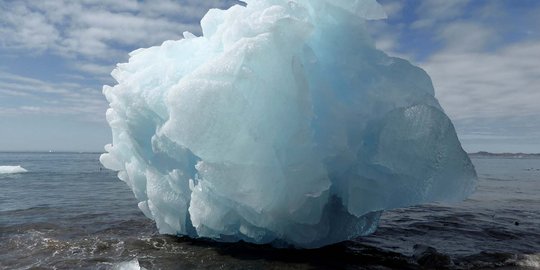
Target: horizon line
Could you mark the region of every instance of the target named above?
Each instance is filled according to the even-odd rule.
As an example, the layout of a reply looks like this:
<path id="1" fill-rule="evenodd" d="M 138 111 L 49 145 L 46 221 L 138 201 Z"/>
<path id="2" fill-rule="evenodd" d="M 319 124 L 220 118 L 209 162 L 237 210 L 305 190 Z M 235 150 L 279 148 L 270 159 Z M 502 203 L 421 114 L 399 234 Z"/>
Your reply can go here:
<path id="1" fill-rule="evenodd" d="M 89 151 L 67 150 L 14 150 L 0 150 L 0 153 L 77 153 L 86 154 L 84 153 L 92 154 L 96 154 L 101 153 L 99 154 L 108 153 L 105 151 Z M 469 155 L 480 154 L 509 155 L 520 155 L 518 154 L 527 155 L 540 155 L 540 153 L 536 153 L 530 152 L 531 153 L 519 152 L 497 152 L 481 151 L 478 151 L 474 152 L 465 152 Z"/>

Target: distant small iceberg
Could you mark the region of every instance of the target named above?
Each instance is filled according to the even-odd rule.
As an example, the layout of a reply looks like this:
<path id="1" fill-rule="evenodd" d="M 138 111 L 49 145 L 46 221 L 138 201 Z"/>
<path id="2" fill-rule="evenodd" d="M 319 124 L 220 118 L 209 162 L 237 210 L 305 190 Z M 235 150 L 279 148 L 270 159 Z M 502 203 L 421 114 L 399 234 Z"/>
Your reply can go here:
<path id="1" fill-rule="evenodd" d="M 146 270 L 146 268 L 140 266 L 139 262 L 136 258 L 130 261 L 123 262 L 113 265 L 112 269 L 115 270 Z"/>
<path id="2" fill-rule="evenodd" d="M 11 174 L 28 172 L 26 169 L 20 166 L 0 166 L 0 174 Z"/>

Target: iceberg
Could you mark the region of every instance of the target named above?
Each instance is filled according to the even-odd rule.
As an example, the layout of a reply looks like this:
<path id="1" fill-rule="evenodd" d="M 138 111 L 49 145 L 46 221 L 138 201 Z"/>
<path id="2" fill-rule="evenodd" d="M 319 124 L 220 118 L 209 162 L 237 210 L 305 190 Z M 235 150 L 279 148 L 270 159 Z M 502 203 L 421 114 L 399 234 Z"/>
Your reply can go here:
<path id="1" fill-rule="evenodd" d="M 386 18 L 382 7 L 374 0 L 246 0 L 246 5 L 236 5 L 226 10 L 210 9 L 201 21 L 202 37 L 186 32 L 182 40 L 166 41 L 161 45 L 131 52 L 129 62 L 118 65 L 111 74 L 119 84 L 102 87 L 110 106 L 106 115 L 114 137 L 99 160 L 105 167 L 118 171 L 118 177 L 131 187 L 143 213 L 155 221 L 160 233 L 213 239 L 226 242 L 244 241 L 281 247 L 315 248 L 369 234 L 376 229 L 382 211 L 429 202 L 453 202 L 466 198 L 474 189 L 476 174 L 473 165 L 461 146 L 452 123 L 436 99 L 430 77 L 425 71 L 400 58 L 391 57 L 376 48 L 367 31 L 367 20 Z"/>
<path id="2" fill-rule="evenodd" d="M 137 258 L 135 258 L 130 261 L 122 262 L 115 264 L 112 266 L 112 270 L 146 270 L 146 268 L 140 266 L 139 262 Z"/>
<path id="3" fill-rule="evenodd" d="M 28 171 L 24 168 L 20 166 L 0 166 L 0 174 L 8 174 L 23 173 Z"/>

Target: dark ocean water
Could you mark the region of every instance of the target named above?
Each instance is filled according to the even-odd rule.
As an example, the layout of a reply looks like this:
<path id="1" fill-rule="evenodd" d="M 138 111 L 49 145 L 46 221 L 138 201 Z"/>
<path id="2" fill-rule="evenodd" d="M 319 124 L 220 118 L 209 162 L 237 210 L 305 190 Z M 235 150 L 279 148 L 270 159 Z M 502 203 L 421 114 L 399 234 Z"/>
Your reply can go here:
<path id="1" fill-rule="evenodd" d="M 384 212 L 378 231 L 373 235 L 315 250 L 286 250 L 240 243 L 224 244 L 159 235 L 152 221 L 145 218 L 140 212 L 130 189 L 116 177 L 114 172 L 103 169 L 98 160 L 99 154 L 81 153 L 0 153 L 0 165 L 20 165 L 29 171 L 21 174 L 0 174 L 0 269 L 100 269 L 123 268 L 138 269 L 138 264 L 147 269 L 425 269 L 540 269 L 540 159 L 484 158 L 472 158 L 480 178 L 477 191 L 470 199 L 458 204 L 433 204 Z"/>

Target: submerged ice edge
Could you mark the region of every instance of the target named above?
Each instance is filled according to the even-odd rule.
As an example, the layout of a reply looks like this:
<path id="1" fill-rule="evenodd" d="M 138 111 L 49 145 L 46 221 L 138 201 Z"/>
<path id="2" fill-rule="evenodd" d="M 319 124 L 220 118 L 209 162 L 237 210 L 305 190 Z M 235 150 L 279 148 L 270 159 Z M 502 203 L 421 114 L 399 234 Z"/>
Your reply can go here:
<path id="1" fill-rule="evenodd" d="M 469 158 L 461 147 L 453 126 L 435 98 L 432 83 L 426 72 L 402 59 L 391 57 L 376 49 L 365 28 L 365 19 L 380 18 L 380 7 L 375 0 L 349 1 L 261 1 L 248 1 L 247 6 L 234 6 L 227 10 L 211 9 L 201 21 L 203 36 L 199 37 L 186 33 L 185 39 L 165 42 L 160 46 L 132 51 L 129 63 L 119 64 L 112 74 L 119 83 L 113 87 L 105 86 L 103 91 L 110 105 L 106 115 L 113 133 L 113 140 L 99 160 L 108 168 L 119 171 L 118 177 L 131 187 L 144 214 L 155 221 L 161 233 L 213 238 L 219 241 L 244 241 L 256 243 L 271 243 L 277 246 L 318 247 L 371 233 L 376 229 L 381 210 L 435 201 L 457 201 L 466 197 L 473 191 L 476 174 Z"/>

